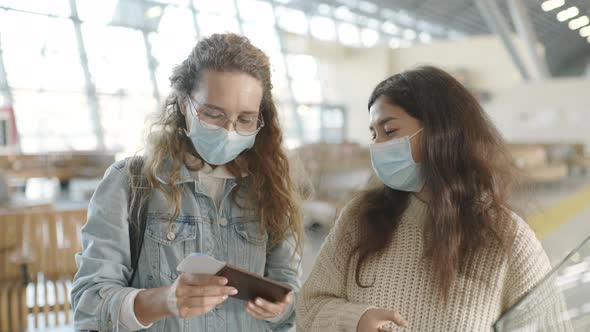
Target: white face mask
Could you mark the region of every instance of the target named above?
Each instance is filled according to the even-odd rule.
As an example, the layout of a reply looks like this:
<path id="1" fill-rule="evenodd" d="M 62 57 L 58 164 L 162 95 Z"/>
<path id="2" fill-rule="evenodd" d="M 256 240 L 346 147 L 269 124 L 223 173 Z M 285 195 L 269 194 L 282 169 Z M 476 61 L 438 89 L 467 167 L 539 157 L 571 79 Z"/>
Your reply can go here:
<path id="1" fill-rule="evenodd" d="M 256 135 L 246 136 L 239 135 L 236 131 L 229 131 L 224 128 L 218 127 L 212 129 L 210 124 L 208 128 L 203 127 L 200 121 L 193 117 L 190 130 L 186 133 L 191 140 L 196 150 L 203 159 L 208 163 L 214 165 L 224 165 L 237 158 L 239 154 L 253 146 L 255 142 Z"/>
<path id="2" fill-rule="evenodd" d="M 412 135 L 393 139 L 389 141 L 381 143 L 372 143 L 370 147 L 372 165 L 377 175 L 382 182 L 389 187 L 396 190 L 411 192 L 420 192 L 425 184 L 421 172 L 420 165 L 413 161 L 410 140 L 424 129 L 420 129 Z"/>

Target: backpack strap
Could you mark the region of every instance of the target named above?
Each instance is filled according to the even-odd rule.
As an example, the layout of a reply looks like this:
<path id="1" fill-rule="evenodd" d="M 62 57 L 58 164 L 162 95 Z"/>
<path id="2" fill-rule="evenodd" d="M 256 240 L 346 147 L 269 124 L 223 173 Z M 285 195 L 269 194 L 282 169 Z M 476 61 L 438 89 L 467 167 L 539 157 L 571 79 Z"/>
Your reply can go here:
<path id="1" fill-rule="evenodd" d="M 129 213 L 129 238 L 132 268 L 132 274 L 127 283 L 131 285 L 136 274 L 143 243 L 147 222 L 148 199 L 151 189 L 146 177 L 142 173 L 144 161 L 144 157 L 133 157 L 127 160 L 130 176 L 130 190 L 129 205 L 128 209 Z M 140 204 L 145 198 L 145 202 L 141 207 Z M 133 194 L 134 189 L 136 193 L 135 198 Z"/>

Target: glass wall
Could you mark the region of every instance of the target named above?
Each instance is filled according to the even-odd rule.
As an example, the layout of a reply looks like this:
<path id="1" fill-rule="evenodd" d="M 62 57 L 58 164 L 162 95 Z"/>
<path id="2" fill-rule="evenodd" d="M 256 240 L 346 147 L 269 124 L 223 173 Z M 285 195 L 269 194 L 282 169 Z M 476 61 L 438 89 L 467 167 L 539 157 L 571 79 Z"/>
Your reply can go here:
<path id="1" fill-rule="evenodd" d="M 311 2 L 312 7 L 305 10 L 291 6 L 289 1 L 268 0 L 57 0 L 0 0 L 0 103 L 14 106 L 22 153 L 69 150 L 89 150 L 105 148 L 126 154 L 135 153 L 140 146 L 146 115 L 157 110 L 169 91 L 169 77 L 173 67 L 186 57 L 198 39 L 219 32 L 233 32 L 244 34 L 269 55 L 272 66 L 274 94 L 279 106 L 288 146 L 325 140 L 345 140 L 344 130 L 333 126 L 344 125 L 344 118 L 319 110 L 324 102 L 317 58 L 306 54 L 291 54 L 283 48 L 283 33 L 297 34 L 323 41 L 336 42 L 349 47 L 372 47 L 379 45 L 402 47 L 414 42 L 431 40 L 429 33 L 400 28 L 393 20 L 401 14 L 380 10 L 382 19 L 376 19 L 376 5 L 366 1 L 357 2 L 357 11 L 350 11 L 350 4 L 335 6 Z M 311 130 L 315 132 L 303 141 L 302 136 Z M 330 123 L 330 127 L 324 127 L 323 123 Z"/>

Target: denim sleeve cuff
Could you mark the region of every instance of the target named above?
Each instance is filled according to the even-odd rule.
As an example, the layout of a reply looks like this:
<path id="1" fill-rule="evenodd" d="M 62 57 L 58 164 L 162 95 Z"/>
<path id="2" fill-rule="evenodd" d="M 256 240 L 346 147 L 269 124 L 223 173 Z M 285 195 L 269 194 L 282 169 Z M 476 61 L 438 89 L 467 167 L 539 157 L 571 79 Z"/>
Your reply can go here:
<path id="1" fill-rule="evenodd" d="M 123 326 L 121 326 L 120 315 L 123 303 L 127 295 L 136 290 L 136 288 L 126 287 L 114 287 L 107 289 L 103 289 L 99 293 L 102 298 L 102 303 L 100 311 L 101 313 L 98 324 L 100 331 L 109 331 L 118 330 L 119 326 L 123 331 L 127 329 Z"/>
<path id="2" fill-rule="evenodd" d="M 137 331 L 142 329 L 146 329 L 150 328 L 153 324 L 145 325 L 141 324 L 138 320 L 135 313 L 134 307 L 134 303 L 137 296 L 139 292 L 144 289 L 136 289 L 129 293 L 125 298 L 122 305 L 119 320 L 120 324 L 125 328 L 130 331 Z"/>

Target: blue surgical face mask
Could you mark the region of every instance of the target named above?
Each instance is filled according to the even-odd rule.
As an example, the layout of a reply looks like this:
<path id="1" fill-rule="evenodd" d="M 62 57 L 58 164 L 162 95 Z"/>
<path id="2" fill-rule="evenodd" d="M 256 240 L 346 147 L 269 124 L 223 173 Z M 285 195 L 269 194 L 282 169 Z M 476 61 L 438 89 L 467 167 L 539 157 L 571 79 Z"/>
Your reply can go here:
<path id="1" fill-rule="evenodd" d="M 383 183 L 392 189 L 409 192 L 420 192 L 425 184 L 421 172 L 421 167 L 413 160 L 411 146 L 410 142 L 412 138 L 422 131 L 422 128 L 412 135 L 394 139 L 381 143 L 374 143 L 370 145 L 371 161 L 376 174 Z"/>
<path id="2" fill-rule="evenodd" d="M 186 132 L 187 136 L 190 138 L 196 150 L 203 159 L 208 163 L 214 165 L 224 165 L 237 158 L 239 154 L 253 146 L 255 142 L 256 135 L 244 136 L 240 135 L 235 131 L 229 131 L 224 128 L 211 125 L 207 125 L 207 129 L 195 116 L 191 120 L 191 126 L 190 131 Z"/>

